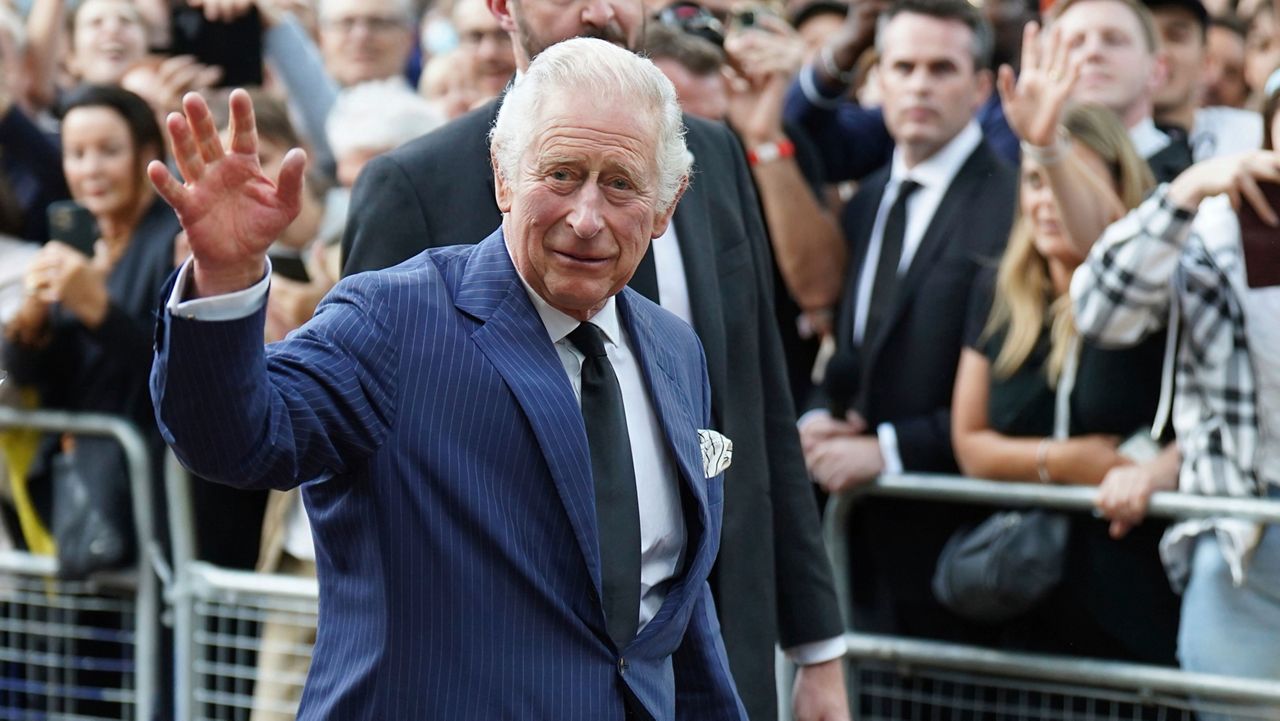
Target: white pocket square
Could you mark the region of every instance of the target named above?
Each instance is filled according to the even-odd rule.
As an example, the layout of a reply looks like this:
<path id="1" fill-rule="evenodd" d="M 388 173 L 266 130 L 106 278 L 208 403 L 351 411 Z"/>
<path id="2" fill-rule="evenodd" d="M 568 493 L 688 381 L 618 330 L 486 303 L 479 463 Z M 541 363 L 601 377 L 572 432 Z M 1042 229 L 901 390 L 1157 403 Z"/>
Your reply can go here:
<path id="1" fill-rule="evenodd" d="M 706 478 L 711 478 L 723 472 L 731 466 L 733 454 L 733 441 L 717 431 L 699 428 L 698 432 L 701 449 L 704 473 Z"/>

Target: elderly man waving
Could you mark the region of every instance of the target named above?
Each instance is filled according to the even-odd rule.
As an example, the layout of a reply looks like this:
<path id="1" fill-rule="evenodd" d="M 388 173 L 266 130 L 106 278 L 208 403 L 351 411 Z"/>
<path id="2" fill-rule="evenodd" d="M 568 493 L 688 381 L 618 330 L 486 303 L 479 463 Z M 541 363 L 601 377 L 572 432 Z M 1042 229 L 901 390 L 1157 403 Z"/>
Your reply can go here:
<path id="1" fill-rule="evenodd" d="M 242 91 L 233 94 L 231 143 L 224 149 L 202 100 L 192 95 L 168 122 L 185 186 L 156 164 L 148 172 L 187 230 L 194 258 L 177 273 L 158 333 L 152 396 L 165 435 L 185 464 L 203 476 L 244 487 L 288 488 L 302 483 L 315 535 L 321 597 L 318 639 L 299 719 L 745 719 L 726 661 L 706 580 L 719 544 L 723 485 L 732 445 L 711 430 L 707 377 L 698 341 L 689 327 L 625 287 L 651 239 L 664 232 L 690 169 L 673 89 L 653 64 L 601 40 L 579 39 L 544 52 L 507 97 L 494 129 L 493 160 L 502 227 L 478 245 L 431 250 L 389 270 L 352 276 L 338 285 L 310 323 L 279 345 L 261 346 L 267 246 L 297 211 L 304 156 L 292 150 L 275 185 L 258 169 L 252 105 Z"/>

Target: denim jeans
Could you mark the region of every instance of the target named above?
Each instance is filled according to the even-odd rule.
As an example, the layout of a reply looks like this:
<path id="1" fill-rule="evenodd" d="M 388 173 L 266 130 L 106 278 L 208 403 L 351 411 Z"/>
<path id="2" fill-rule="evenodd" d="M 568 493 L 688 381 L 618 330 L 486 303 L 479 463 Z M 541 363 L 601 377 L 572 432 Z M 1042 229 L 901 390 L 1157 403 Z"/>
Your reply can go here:
<path id="1" fill-rule="evenodd" d="M 1190 580 L 1183 599 L 1178 645 L 1179 660 L 1183 668 L 1189 671 L 1280 681 L 1280 526 L 1267 526 L 1248 566 L 1245 585 L 1237 588 L 1234 584 L 1214 533 L 1200 535 L 1193 553 Z M 1199 713 L 1201 721 L 1230 718 L 1210 712 Z M 1280 497 L 1274 487 L 1269 495 L 1274 499 Z"/>

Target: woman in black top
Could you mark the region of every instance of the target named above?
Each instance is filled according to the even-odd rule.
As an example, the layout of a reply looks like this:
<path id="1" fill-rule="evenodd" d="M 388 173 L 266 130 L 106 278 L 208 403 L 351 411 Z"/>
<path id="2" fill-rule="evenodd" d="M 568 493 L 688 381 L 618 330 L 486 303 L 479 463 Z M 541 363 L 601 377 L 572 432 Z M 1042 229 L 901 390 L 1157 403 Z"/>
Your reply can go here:
<path id="1" fill-rule="evenodd" d="M 1066 293 L 1071 274 L 1083 259 L 1076 239 L 1070 238 L 1044 165 L 1029 154 L 1023 161 L 1019 218 L 995 278 L 979 285 L 971 310 L 967 347 L 962 353 L 953 405 L 953 442 L 958 463 L 967 475 L 990 479 L 1100 485 L 1115 470 L 1145 460 L 1161 483 L 1173 488 L 1177 465 L 1155 448 L 1139 452 L 1137 439 L 1121 446 L 1126 438 L 1144 439 L 1157 413 L 1164 339 L 1154 336 L 1134 349 L 1115 351 L 1093 347 L 1077 338 Z M 1028 616 L 1012 624 L 1007 635 L 1010 645 L 1031 650 L 1172 664 L 1178 605 L 1164 577 L 1156 549 L 1162 528 L 1151 522 L 1121 540 L 1110 539 L 1107 522 L 1079 515 L 1073 518 L 1063 583 Z M 1102 180 L 1097 193 L 1119 197 L 1125 207 L 1135 206 L 1152 183 L 1149 170 L 1134 151 L 1120 122 L 1105 109 L 1083 106 L 1065 114 L 1064 125 L 1071 142 L 1057 151 Z M 1064 382 L 1070 392 L 1068 438 L 1055 438 L 1055 397 Z"/>
<path id="2" fill-rule="evenodd" d="M 61 107 L 63 167 L 73 198 L 93 215 L 99 235 L 91 256 L 57 240 L 46 244 L 31 263 L 25 279 L 28 294 L 20 311 L 5 329 L 4 362 L 14 381 L 37 388 L 42 407 L 120 415 L 137 425 L 151 440 L 157 491 L 163 444 L 156 429 L 147 387 L 152 351 L 154 311 L 163 285 L 174 266 L 174 240 L 180 228 L 173 210 L 157 197 L 144 171 L 149 161 L 165 158 L 165 144 L 153 112 L 139 96 L 114 86 L 84 86 L 67 94 Z M 59 499 L 52 497 L 47 478 L 52 458 L 64 453 L 73 467 L 94 482 L 110 512 L 132 517 L 123 453 L 114 441 L 82 437 L 48 439 L 29 478 L 40 515 L 49 520 Z M 162 496 L 156 495 L 154 508 L 163 509 Z"/>

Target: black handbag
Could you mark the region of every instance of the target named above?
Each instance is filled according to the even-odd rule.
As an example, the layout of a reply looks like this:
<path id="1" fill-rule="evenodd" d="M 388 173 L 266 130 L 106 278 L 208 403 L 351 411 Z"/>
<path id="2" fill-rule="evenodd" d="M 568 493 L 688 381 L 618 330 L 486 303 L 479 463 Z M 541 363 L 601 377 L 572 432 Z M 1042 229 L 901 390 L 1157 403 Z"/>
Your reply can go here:
<path id="1" fill-rule="evenodd" d="M 54 501 L 52 531 L 56 543 L 59 579 L 81 580 L 96 572 L 124 567 L 133 559 L 135 546 L 127 481 L 112 473 L 113 464 L 89 464 L 103 473 L 91 477 L 82 470 L 89 459 L 75 459 L 72 453 L 60 453 L 53 458 L 52 467 Z M 89 442 L 81 441 L 75 453 L 86 452 Z"/>
<path id="2" fill-rule="evenodd" d="M 933 594 L 942 605 L 963 618 L 983 623 L 1002 623 L 1027 612 L 1043 599 L 1062 581 L 1071 519 L 1061 513 L 1039 510 L 997 512 L 978 525 L 961 528 L 950 538 L 940 554 L 932 581 Z"/>

